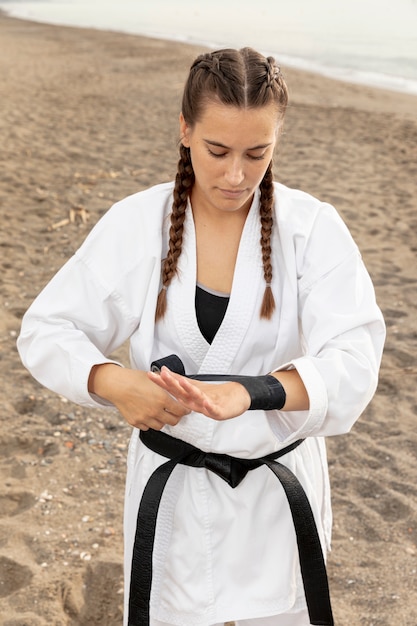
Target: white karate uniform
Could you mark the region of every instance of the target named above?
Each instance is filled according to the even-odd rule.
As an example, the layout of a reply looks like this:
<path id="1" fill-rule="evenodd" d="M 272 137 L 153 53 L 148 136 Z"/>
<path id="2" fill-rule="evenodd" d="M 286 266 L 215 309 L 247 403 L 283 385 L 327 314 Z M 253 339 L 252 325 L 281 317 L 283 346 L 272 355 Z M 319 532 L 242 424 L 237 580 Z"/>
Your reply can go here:
<path id="1" fill-rule="evenodd" d="M 168 306 L 165 318 L 155 325 L 155 305 L 160 286 L 161 259 L 166 255 L 173 184 L 168 182 L 119 201 L 96 225 L 82 246 L 40 294 L 24 317 L 18 347 L 24 364 L 41 383 L 81 405 L 95 407 L 104 405 L 88 393 L 87 382 L 92 365 L 110 361 L 110 353 L 130 337 L 132 367 L 147 370 L 153 360 L 174 353 L 182 359 L 187 374 L 208 373 L 258 375 L 280 369 L 297 368 L 309 395 L 310 410 L 297 412 L 251 411 L 222 423 L 193 412 L 176 425 L 163 430 L 204 450 L 244 457 L 259 457 L 282 448 L 300 438 L 307 439 L 298 448 L 281 459 L 299 478 L 310 500 L 324 552 L 330 547 L 331 515 L 329 483 L 324 437 L 348 432 L 374 394 L 385 335 L 384 324 L 368 274 L 350 234 L 333 207 L 299 191 L 275 183 L 275 219 L 272 239 L 273 291 L 277 307 L 270 321 L 259 316 L 264 284 L 260 245 L 259 194 L 255 196 L 241 238 L 229 303 L 223 322 L 210 346 L 200 333 L 195 315 L 196 243 L 191 209 L 187 211 L 178 273 L 167 290 Z M 207 469 L 177 466 L 165 489 L 158 518 L 153 563 L 151 614 L 154 620 L 179 626 L 206 626 L 231 620 L 246 620 L 306 610 L 294 529 L 286 498 L 275 476 L 266 466 L 252 471 L 235 490 Z M 143 446 L 134 428 L 129 448 L 125 514 L 125 569 L 127 590 L 129 585 L 131 556 L 139 501 L 148 477 L 165 459 Z"/>

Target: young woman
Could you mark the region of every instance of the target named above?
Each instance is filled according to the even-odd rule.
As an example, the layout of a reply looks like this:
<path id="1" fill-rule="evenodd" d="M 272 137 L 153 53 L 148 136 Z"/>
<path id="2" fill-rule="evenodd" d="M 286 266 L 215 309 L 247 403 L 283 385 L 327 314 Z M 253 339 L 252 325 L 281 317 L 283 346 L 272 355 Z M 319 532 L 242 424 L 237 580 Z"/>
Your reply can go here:
<path id="1" fill-rule="evenodd" d="M 111 405 L 133 426 L 128 462 L 125 515 L 126 625 L 212 626 L 234 619 L 239 626 L 301 626 L 333 623 L 323 557 L 330 545 L 331 513 L 324 437 L 347 432 L 371 399 L 375 391 L 385 332 L 370 279 L 354 242 L 334 208 L 302 192 L 272 181 L 272 160 L 287 105 L 287 88 L 275 61 L 247 48 L 239 51 L 227 49 L 200 55 L 193 64 L 185 87 L 180 118 L 180 158 L 175 183 L 158 185 L 120 201 L 100 220 L 81 247 L 32 304 L 24 318 L 18 346 L 24 364 L 41 383 L 77 403 L 93 407 Z M 131 349 L 131 368 L 123 367 L 107 357 L 129 337 Z"/>

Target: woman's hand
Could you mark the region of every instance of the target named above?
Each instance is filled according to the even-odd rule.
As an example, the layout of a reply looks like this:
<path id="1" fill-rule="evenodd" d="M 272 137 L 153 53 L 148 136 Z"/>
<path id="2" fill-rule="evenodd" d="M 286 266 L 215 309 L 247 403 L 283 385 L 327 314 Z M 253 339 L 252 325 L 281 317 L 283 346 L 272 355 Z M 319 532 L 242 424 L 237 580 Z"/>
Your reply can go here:
<path id="1" fill-rule="evenodd" d="M 128 369 L 111 363 L 93 366 L 90 374 L 88 387 L 89 391 L 112 403 L 119 411 L 127 422 L 131 425 L 142 430 L 154 429 L 159 430 L 167 424 L 175 426 L 182 417 L 187 414 L 190 410 L 170 396 L 167 392 L 152 382 L 144 371 Z"/>
<path id="2" fill-rule="evenodd" d="M 147 375 L 150 381 L 173 396 L 187 411 L 194 411 L 216 420 L 226 420 L 241 415 L 249 408 L 251 401 L 248 391 L 240 384 L 236 382 L 227 382 L 219 384 L 206 383 L 190 379 L 175 373 L 163 366 L 160 373 L 148 372 Z"/>

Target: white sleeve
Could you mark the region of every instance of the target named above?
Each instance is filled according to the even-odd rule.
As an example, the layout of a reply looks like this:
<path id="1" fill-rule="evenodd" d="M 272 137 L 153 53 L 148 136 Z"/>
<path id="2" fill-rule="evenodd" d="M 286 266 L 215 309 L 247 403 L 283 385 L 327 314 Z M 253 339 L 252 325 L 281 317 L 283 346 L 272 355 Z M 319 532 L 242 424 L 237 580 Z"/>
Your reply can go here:
<path id="1" fill-rule="evenodd" d="M 156 226 L 148 228 L 141 217 L 134 201 L 128 200 L 112 207 L 95 226 L 77 252 L 61 269 L 39 295 L 23 317 L 21 331 L 17 344 L 23 364 L 41 384 L 81 405 L 98 406 L 98 399 L 88 393 L 88 380 L 91 369 L 94 365 L 114 361 L 108 356 L 126 341 L 138 327 L 152 282 L 152 298 L 157 292 L 159 273 L 158 239 L 154 234 L 158 226 L 158 211 L 154 219 Z"/>
<path id="2" fill-rule="evenodd" d="M 88 393 L 87 384 L 92 365 L 114 361 L 107 356 L 127 339 L 138 323 L 118 294 L 109 292 L 92 273 L 91 269 L 78 257 L 74 255 L 55 276 L 39 295 L 23 317 L 21 331 L 17 344 L 23 364 L 40 383 L 54 391 L 81 405 L 97 406 L 100 404 Z"/>
<path id="3" fill-rule="evenodd" d="M 310 423 L 311 431 L 305 434 L 318 436 L 340 434 L 349 430 L 373 397 L 377 386 L 379 369 L 385 337 L 385 327 L 381 313 L 376 304 L 372 283 L 358 253 L 354 253 L 299 296 L 301 312 L 300 324 L 305 345 L 305 355 L 293 361 L 292 365 L 298 370 L 308 391 L 310 399 L 310 413 L 316 417 Z"/>
<path id="4" fill-rule="evenodd" d="M 302 378 L 310 399 L 310 410 L 299 414 L 287 413 L 281 416 L 283 423 L 279 430 L 288 436 L 290 431 L 298 437 L 335 435 L 349 431 L 375 393 L 385 337 L 385 326 L 381 312 L 377 305 L 373 286 L 358 249 L 346 227 L 331 205 L 322 205 L 306 238 L 298 250 L 298 308 L 299 326 L 303 347 L 303 354 L 277 369 L 296 368 Z"/>

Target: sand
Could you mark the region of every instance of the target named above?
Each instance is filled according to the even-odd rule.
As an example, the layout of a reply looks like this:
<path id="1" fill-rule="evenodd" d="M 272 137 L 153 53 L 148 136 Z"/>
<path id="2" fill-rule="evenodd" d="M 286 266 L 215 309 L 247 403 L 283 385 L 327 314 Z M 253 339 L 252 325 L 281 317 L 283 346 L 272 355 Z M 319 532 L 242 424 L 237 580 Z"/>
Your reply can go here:
<path id="1" fill-rule="evenodd" d="M 81 409 L 39 386 L 21 366 L 15 346 L 22 313 L 52 275 L 74 251 L 103 212 L 118 198 L 174 176 L 180 91 L 190 63 L 201 48 L 121 34 L 48 26 L 1 17 L 0 22 L 0 177 L 1 261 L 0 368 L 2 387 L 0 406 L 0 623 L 5 626 L 111 626 L 121 625 L 122 587 L 122 514 L 126 450 L 130 431 L 118 414 Z M 417 245 L 417 98 L 401 94 L 355 86 L 284 68 L 291 94 L 291 104 L 275 167 L 277 178 L 289 186 L 300 187 L 335 205 L 344 217 L 363 253 L 389 328 L 378 393 L 350 434 L 328 439 L 334 510 L 334 539 L 328 567 L 336 623 L 340 626 L 417 625 L 417 439 L 415 420 L 417 405 L 416 365 Z M 125 347 L 118 356 L 126 360 Z"/>

